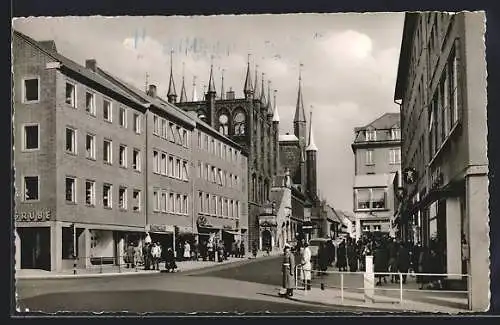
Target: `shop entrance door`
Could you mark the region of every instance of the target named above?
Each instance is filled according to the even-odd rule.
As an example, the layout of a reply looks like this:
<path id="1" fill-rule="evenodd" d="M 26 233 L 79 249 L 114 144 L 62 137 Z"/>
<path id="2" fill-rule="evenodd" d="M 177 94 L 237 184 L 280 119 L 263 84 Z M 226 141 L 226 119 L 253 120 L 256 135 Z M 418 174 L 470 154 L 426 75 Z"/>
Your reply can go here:
<path id="1" fill-rule="evenodd" d="M 17 229 L 21 244 L 21 269 L 41 269 L 50 271 L 51 267 L 50 242 L 50 227 L 21 227 Z"/>
<path id="2" fill-rule="evenodd" d="M 262 233 L 262 249 L 271 251 L 272 249 L 272 236 L 271 231 L 267 230 L 264 230 Z"/>

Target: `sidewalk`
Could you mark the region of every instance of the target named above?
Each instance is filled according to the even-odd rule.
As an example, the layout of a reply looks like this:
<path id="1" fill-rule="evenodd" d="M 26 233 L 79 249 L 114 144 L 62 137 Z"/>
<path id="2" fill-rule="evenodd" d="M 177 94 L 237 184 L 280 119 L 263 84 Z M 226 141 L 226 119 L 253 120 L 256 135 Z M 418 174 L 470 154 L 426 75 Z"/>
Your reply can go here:
<path id="1" fill-rule="evenodd" d="M 405 287 L 403 293 L 403 299 L 400 304 L 400 293 L 397 289 L 399 285 L 395 284 L 382 287 L 375 287 L 374 296 L 374 302 L 365 302 L 364 290 L 360 288 L 362 285 L 355 289 L 353 287 L 344 289 L 342 298 L 342 293 L 340 288 L 332 288 L 327 286 L 324 290 L 317 286 L 313 286 L 309 292 L 302 289 L 295 290 L 294 295 L 291 299 L 296 301 L 336 306 L 341 305 L 364 308 L 377 309 L 384 311 L 446 313 L 456 314 L 469 312 L 467 308 L 468 304 L 466 295 L 452 292 L 432 292 L 420 291 L 412 285 Z M 387 291 L 380 289 L 395 289 Z"/>
<path id="2" fill-rule="evenodd" d="M 88 278 L 95 277 L 118 276 L 153 274 L 159 273 L 159 270 L 144 270 L 143 266 L 135 268 L 126 268 L 125 266 L 107 265 L 103 265 L 85 269 L 79 268 L 76 275 L 73 273 L 73 269 L 69 269 L 58 272 L 49 271 L 37 269 L 23 269 L 15 271 L 15 279 L 47 279 L 70 278 Z M 245 262 L 254 257 L 248 254 L 244 258 L 238 258 L 230 257 L 229 259 L 222 262 L 206 261 L 180 261 L 176 262 L 179 273 L 213 267 L 231 264 L 241 262 Z M 258 252 L 257 258 L 259 258 L 268 256 L 265 252 Z M 160 262 L 160 270 L 165 270 L 165 262 Z M 274 256 L 280 253 L 278 252 L 270 252 L 269 256 Z"/>

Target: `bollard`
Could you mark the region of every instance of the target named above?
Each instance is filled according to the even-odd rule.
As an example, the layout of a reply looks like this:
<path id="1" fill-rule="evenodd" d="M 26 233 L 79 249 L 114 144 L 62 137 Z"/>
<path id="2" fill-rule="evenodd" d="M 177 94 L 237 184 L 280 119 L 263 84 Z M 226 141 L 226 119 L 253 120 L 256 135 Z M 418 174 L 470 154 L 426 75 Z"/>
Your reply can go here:
<path id="1" fill-rule="evenodd" d="M 400 291 L 400 304 L 404 303 L 403 302 L 403 286 L 402 273 L 399 273 L 399 277 Z"/>
<path id="2" fill-rule="evenodd" d="M 321 290 L 324 291 L 325 289 L 325 285 L 326 284 L 322 283 L 320 285 Z"/>
<path id="3" fill-rule="evenodd" d="M 365 264 L 366 264 L 364 276 L 364 298 L 365 302 L 373 303 L 374 301 L 374 284 L 375 276 L 373 268 L 373 256 L 368 256 L 368 254 L 365 258 Z"/>
<path id="4" fill-rule="evenodd" d="M 341 301 L 343 304 L 344 298 L 344 273 L 341 273 Z"/>
<path id="5" fill-rule="evenodd" d="M 73 275 L 76 275 L 77 273 L 77 259 L 75 255 L 74 258 L 73 271 Z"/>

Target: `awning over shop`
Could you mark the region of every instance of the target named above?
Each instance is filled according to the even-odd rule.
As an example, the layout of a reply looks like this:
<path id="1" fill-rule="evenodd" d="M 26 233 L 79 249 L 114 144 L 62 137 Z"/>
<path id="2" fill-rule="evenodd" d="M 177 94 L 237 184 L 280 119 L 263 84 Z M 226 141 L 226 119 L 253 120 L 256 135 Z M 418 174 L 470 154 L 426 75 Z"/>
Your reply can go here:
<path id="1" fill-rule="evenodd" d="M 223 230 L 225 233 L 233 235 L 240 235 L 240 232 L 239 231 L 229 230 Z"/>

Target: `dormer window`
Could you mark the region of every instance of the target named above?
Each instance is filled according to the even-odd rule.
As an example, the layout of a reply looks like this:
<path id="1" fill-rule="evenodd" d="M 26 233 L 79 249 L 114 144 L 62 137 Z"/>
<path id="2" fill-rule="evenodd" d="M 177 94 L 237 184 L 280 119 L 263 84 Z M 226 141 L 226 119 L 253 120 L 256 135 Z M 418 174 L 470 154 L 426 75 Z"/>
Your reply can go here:
<path id="1" fill-rule="evenodd" d="M 366 130 L 365 133 L 365 141 L 376 141 L 376 130 Z"/>

